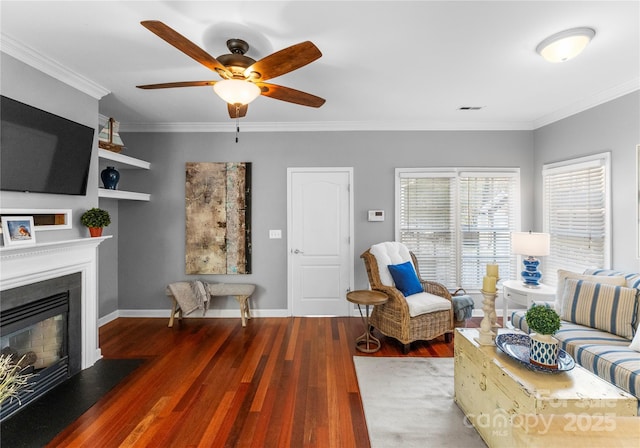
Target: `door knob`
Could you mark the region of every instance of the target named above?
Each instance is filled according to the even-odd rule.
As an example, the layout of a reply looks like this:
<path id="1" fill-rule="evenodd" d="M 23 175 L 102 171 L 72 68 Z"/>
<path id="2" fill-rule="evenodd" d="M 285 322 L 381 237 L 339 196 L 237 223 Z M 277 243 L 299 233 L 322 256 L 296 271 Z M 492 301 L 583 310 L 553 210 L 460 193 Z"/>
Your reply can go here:
<path id="1" fill-rule="evenodd" d="M 292 252 L 295 254 L 303 254 L 304 252 L 298 249 L 296 249 Z"/>

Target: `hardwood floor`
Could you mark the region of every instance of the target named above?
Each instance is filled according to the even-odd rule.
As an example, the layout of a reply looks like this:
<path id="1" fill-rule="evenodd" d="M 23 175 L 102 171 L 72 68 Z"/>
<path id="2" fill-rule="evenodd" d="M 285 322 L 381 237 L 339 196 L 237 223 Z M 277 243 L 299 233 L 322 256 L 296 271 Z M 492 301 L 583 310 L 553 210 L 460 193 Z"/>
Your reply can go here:
<path id="1" fill-rule="evenodd" d="M 100 328 L 100 344 L 104 358 L 145 358 L 145 363 L 117 386 L 46 446 L 55 447 L 369 447 L 369 440 L 353 363 L 353 356 L 402 356 L 402 345 L 391 339 L 382 337 L 382 349 L 375 354 L 365 355 L 355 350 L 354 339 L 364 331 L 360 318 L 262 318 L 250 320 L 245 328 L 241 328 L 240 319 L 185 319 L 171 328 L 167 328 L 167 319 L 120 318 Z M 442 337 L 434 341 L 413 343 L 409 356 L 436 357 L 453 357 L 453 343 L 446 344 Z M 480 319 L 470 319 L 466 325 L 477 327 Z"/>

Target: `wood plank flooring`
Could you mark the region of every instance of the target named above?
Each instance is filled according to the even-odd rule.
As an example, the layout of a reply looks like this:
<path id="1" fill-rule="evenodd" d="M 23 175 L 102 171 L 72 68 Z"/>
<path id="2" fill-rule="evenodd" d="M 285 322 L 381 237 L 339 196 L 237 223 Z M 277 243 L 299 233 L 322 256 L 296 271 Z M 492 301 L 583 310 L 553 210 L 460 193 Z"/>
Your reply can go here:
<path id="1" fill-rule="evenodd" d="M 383 348 L 375 354 L 365 355 L 355 350 L 354 341 L 363 331 L 361 318 L 252 318 L 244 329 L 238 319 L 184 319 L 172 328 L 167 327 L 167 319 L 135 318 L 120 318 L 100 328 L 100 344 L 104 358 L 144 358 L 146 362 L 46 446 L 53 447 L 369 447 L 369 441 L 352 356 L 402 356 L 402 346 L 392 339 L 382 338 Z M 446 344 L 442 337 L 434 341 L 413 343 L 409 356 L 436 357 L 453 357 L 453 343 Z M 480 319 L 470 319 L 466 325 L 477 327 Z"/>

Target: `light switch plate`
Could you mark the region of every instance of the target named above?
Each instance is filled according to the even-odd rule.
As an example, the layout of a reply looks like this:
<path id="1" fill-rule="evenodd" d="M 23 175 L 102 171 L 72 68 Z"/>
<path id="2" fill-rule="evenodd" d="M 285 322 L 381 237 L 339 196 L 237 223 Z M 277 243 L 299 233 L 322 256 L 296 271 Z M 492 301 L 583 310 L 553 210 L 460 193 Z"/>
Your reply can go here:
<path id="1" fill-rule="evenodd" d="M 278 230 L 269 230 L 269 238 L 272 239 L 281 239 L 282 237 L 281 230 L 277 229 Z"/>

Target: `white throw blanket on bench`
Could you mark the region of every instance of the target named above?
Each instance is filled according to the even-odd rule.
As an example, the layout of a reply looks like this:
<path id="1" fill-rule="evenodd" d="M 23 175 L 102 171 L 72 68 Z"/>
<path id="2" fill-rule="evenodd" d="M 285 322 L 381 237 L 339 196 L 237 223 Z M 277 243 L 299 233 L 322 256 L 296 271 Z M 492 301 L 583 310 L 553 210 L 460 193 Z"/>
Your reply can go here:
<path id="1" fill-rule="evenodd" d="M 182 311 L 185 316 L 191 313 L 197 309 L 201 309 L 204 316 L 208 308 L 209 302 L 209 295 L 207 292 L 205 284 L 200 281 L 192 281 L 188 282 L 177 282 L 169 284 L 168 288 L 171 294 L 176 300 Z"/>

